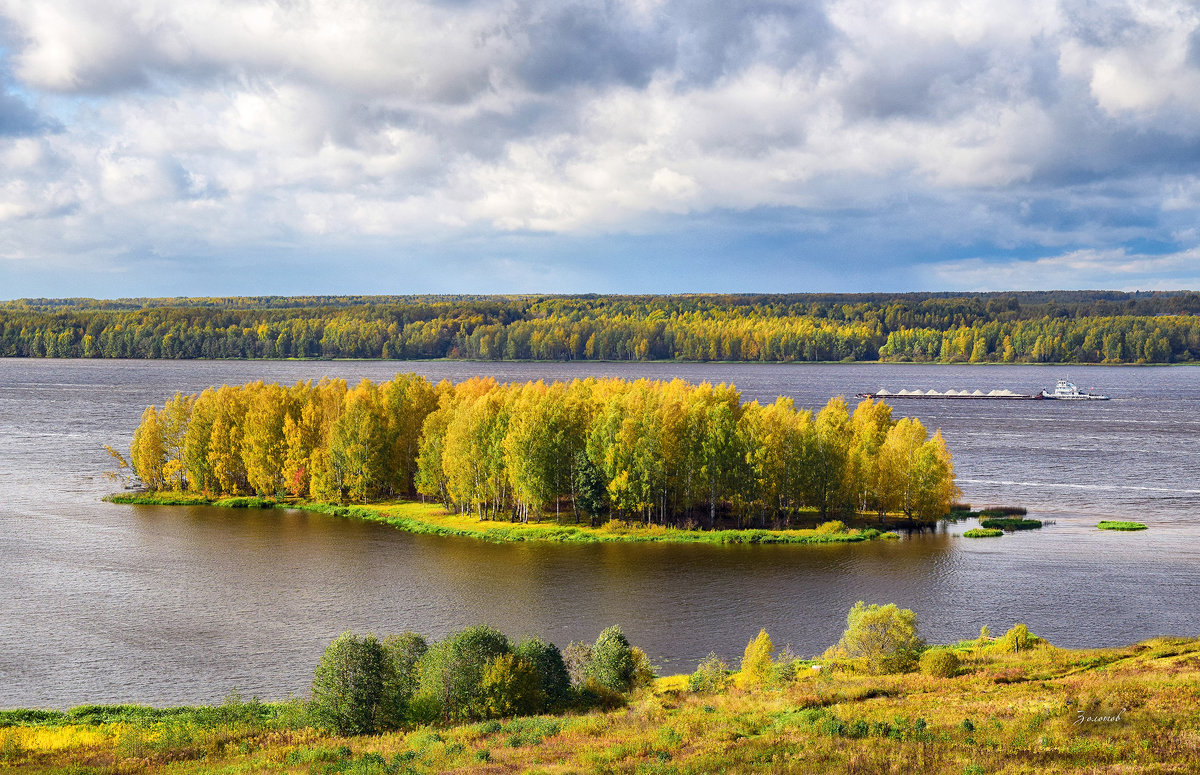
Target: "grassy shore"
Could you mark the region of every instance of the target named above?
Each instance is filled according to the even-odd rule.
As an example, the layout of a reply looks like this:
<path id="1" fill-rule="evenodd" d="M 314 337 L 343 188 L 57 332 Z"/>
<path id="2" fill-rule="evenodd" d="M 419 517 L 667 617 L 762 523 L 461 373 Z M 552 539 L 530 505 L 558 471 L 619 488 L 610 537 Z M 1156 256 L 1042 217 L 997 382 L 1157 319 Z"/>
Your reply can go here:
<path id="1" fill-rule="evenodd" d="M 692 530 L 612 520 L 597 527 L 561 523 L 552 519 L 528 523 L 481 520 L 473 516 L 449 513 L 439 505 L 405 501 L 348 506 L 306 501 L 286 501 L 249 497 L 213 499 L 200 494 L 171 492 L 147 493 L 117 493 L 104 499 L 112 503 L 140 505 L 210 505 L 233 508 L 283 508 L 298 509 L 386 524 L 412 533 L 475 538 L 495 542 L 543 541 L 585 543 L 612 542 L 662 542 L 728 544 L 817 544 L 850 543 L 879 539 L 897 538 L 895 534 L 871 528 L 847 529 L 839 522 L 829 522 L 815 528 L 778 530 L 764 529 Z"/>
<path id="2" fill-rule="evenodd" d="M 1118 649 L 1064 650 L 1043 644 L 1013 655 L 968 641 L 952 647 L 963 662 L 960 674 L 949 679 L 912 674 L 872 676 L 829 662 L 816 671 L 806 662 L 768 687 L 703 694 L 688 692 L 686 675 L 660 679 L 654 689 L 637 692 L 626 709 L 576 715 L 530 717 L 351 738 L 333 736 L 304 726 L 297 703 L 274 705 L 230 701 L 216 708 L 166 710 L 90 707 L 69 712 L 15 711 L 0 713 L 0 769 L 20 773 L 95 775 L 115 773 L 378 773 L 491 772 L 497 773 L 918 772 L 934 775 L 973 775 L 985 773 L 1192 773 L 1200 756 L 1200 640 L 1160 638 Z"/>

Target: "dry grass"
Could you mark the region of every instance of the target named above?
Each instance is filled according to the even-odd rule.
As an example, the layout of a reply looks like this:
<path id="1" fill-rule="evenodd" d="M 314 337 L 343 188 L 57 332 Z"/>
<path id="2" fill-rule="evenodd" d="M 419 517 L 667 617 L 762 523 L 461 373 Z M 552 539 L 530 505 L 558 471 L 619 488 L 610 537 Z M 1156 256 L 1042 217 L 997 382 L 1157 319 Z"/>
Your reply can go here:
<path id="1" fill-rule="evenodd" d="M 174 748 L 162 730 L 112 725 L 58 727 L 16 726 L 0 729 L 0 767 L 19 773 L 205 773 L 209 772 L 366 773 L 433 772 L 584 773 L 818 772 L 967 774 L 974 773 L 1193 773 L 1200 758 L 1200 640 L 1159 638 L 1121 649 L 1066 651 L 1043 644 L 1018 654 L 996 653 L 994 645 L 959 644 L 963 673 L 951 679 L 919 675 L 865 676 L 844 664 L 827 663 L 818 671 L 806 668 L 784 685 L 750 691 L 731 689 L 715 695 L 688 694 L 680 677 L 663 679 L 618 711 L 559 717 L 544 716 L 350 739 L 333 737 L 310 730 L 261 729 L 179 737 Z"/>

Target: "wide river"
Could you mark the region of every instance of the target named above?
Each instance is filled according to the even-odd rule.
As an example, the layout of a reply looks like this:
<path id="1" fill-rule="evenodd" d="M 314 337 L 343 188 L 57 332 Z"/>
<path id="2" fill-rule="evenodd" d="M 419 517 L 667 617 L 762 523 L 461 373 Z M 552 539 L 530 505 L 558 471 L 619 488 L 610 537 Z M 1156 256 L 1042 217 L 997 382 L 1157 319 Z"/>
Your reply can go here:
<path id="1" fill-rule="evenodd" d="M 616 622 L 665 671 L 686 671 L 711 650 L 734 662 L 760 627 L 801 655 L 818 653 L 837 639 L 854 601 L 893 602 L 916 611 L 922 634 L 933 643 L 973 637 L 984 623 L 998 633 L 1020 620 L 1059 646 L 1116 646 L 1160 634 L 1196 634 L 1200 617 L 1200 373 L 1195 368 L 860 365 L 739 365 L 398 362 L 150 362 L 0 359 L 0 706 L 64 707 L 89 702 L 193 703 L 218 701 L 232 690 L 270 700 L 306 694 L 316 660 L 329 639 L 346 630 L 383 634 L 413 629 L 435 638 L 472 623 L 489 623 L 515 637 L 539 633 L 564 646 Z M 1021 504 L 1050 524 L 1038 531 L 976 541 L 957 536 L 968 524 L 895 542 L 829 547 L 728 547 L 651 545 L 495 545 L 471 540 L 413 536 L 387 527 L 298 512 L 116 506 L 99 501 L 116 486 L 104 476 L 111 468 L 102 444 L 125 449 L 143 408 L 176 392 L 261 379 L 288 383 L 323 377 L 384 380 L 399 370 L 455 380 L 482 373 L 503 381 L 608 376 L 736 383 L 745 400 L 791 396 L 803 407 L 820 407 L 832 396 L 886 388 L 1005 388 L 1032 393 L 1064 375 L 1114 397 L 1107 402 L 895 401 L 896 415 L 915 414 L 948 439 L 965 499 L 974 504 Z M 1143 520 L 1149 531 L 1123 534 L 1095 530 L 1099 518 Z"/>

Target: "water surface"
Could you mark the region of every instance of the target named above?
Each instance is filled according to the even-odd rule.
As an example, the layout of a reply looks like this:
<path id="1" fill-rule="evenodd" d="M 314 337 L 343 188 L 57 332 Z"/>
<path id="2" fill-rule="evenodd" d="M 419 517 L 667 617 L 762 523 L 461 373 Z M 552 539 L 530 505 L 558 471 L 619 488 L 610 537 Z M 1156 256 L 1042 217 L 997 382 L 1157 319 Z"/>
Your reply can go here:
<path id="1" fill-rule="evenodd" d="M 846 610 L 857 600 L 896 603 L 916 610 L 922 632 L 934 643 L 973 636 L 984 623 L 999 632 L 1019 620 L 1061 646 L 1117 645 L 1164 633 L 1196 634 L 1200 596 L 1200 530 L 1194 505 L 1200 492 L 1200 373 L 1193 368 L 874 365 L 777 365 L 85 361 L 0 359 L 0 570 L 7 587 L 0 601 L 0 707 L 131 701 L 164 704 L 218 701 L 233 689 L 268 700 L 306 692 L 317 656 L 330 639 L 344 630 L 384 633 L 415 629 L 434 637 L 483 621 L 512 635 L 541 634 L 564 646 L 616 622 L 666 670 L 688 670 L 711 649 L 733 661 L 761 626 L 802 654 L 818 653 L 838 638 Z M 174 393 L 259 379 L 292 382 L 329 376 L 383 380 L 398 370 L 455 380 L 482 373 L 503 381 L 608 376 L 736 383 L 746 401 L 791 396 L 803 407 L 817 408 L 834 395 L 886 388 L 1004 388 L 1033 393 L 1063 375 L 1115 397 L 1109 402 L 896 401 L 897 414 L 916 414 L 947 437 L 966 499 L 977 505 L 1019 503 L 1053 523 L 1040 531 L 975 542 L 953 535 L 970 525 L 897 542 L 847 546 L 503 545 L 405 534 L 390 528 L 298 512 L 119 506 L 99 502 L 113 488 L 102 444 L 125 447 L 144 407 Z M 1150 524 L 1147 532 L 1121 535 L 1094 530 L 1100 518 L 1130 518 Z"/>

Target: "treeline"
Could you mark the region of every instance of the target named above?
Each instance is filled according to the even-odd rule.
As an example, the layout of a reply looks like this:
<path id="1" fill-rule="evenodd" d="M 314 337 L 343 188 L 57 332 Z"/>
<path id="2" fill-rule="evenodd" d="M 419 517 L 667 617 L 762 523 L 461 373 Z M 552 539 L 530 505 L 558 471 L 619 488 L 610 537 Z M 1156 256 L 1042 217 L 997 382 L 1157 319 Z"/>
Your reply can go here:
<path id="1" fill-rule="evenodd" d="M 861 512 L 881 515 L 896 512 L 923 519 L 945 516 L 956 493 L 951 457 L 939 432 L 931 437 L 917 419 L 893 420 L 889 405 L 864 400 L 851 412 L 843 398 L 834 398 L 814 416 L 782 397 L 772 404 L 742 403 L 734 386 L 606 379 L 553 383 L 498 384 L 490 378 L 435 385 L 415 374 L 402 374 L 379 385 L 366 380 L 351 389 L 341 379 L 284 386 L 259 382 L 172 397 L 162 408 L 147 407 L 131 443 L 131 465 L 147 489 L 233 495 L 254 494 L 347 503 L 419 495 L 440 500 L 446 507 L 484 519 L 530 520 L 549 513 L 594 521 L 611 516 L 660 524 L 715 527 L 719 517 L 739 524 L 790 525 L 805 509 L 824 517 Z"/>
<path id="2" fill-rule="evenodd" d="M 0 304 L 0 356 L 95 358 L 336 358 L 530 360 L 652 360 L 796 362 L 858 360 L 957 362 L 1023 362 L 1162 363 L 1200 360 L 1200 295 L 1193 293 L 1056 292 L 964 295 L 945 294 L 593 296 L 263 297 L 222 299 L 24 300 Z"/>

